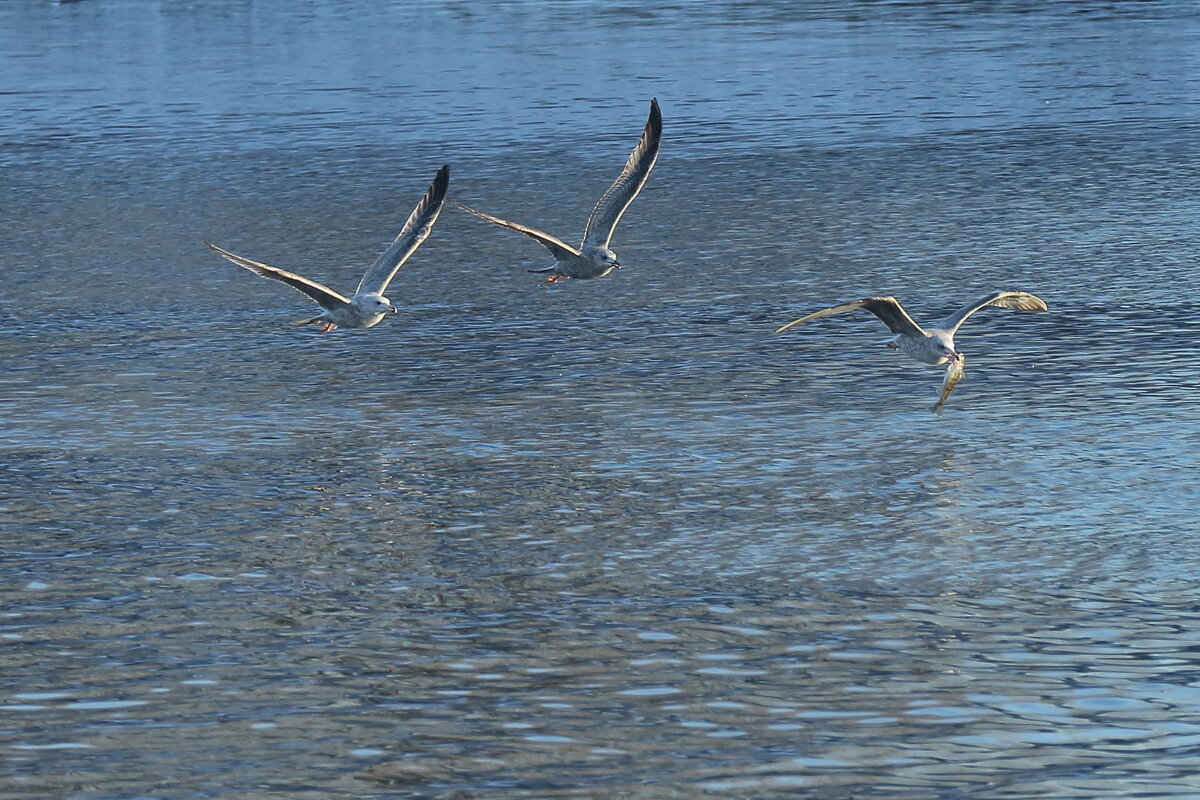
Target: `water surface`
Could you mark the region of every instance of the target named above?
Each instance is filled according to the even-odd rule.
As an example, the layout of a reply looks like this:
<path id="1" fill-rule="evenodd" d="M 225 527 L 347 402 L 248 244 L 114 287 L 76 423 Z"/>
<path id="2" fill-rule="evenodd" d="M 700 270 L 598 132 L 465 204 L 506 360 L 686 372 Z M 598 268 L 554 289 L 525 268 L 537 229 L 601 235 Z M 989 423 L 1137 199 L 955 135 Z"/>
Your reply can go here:
<path id="1" fill-rule="evenodd" d="M 614 797 L 1014 798 L 1193 797 L 1200 730 L 1196 651 L 1198 417 L 1191 360 L 1197 324 L 1197 12 L 1187 3 L 828 3 L 470 4 L 215 3 L 155 7 L 124 0 L 0 5 L 3 345 L 0 349 L 0 535 L 3 601 L 0 742 L 8 795 L 19 798 Z M 350 290 L 445 161 L 457 199 L 571 237 L 636 140 L 651 95 L 662 102 L 667 127 L 660 162 L 615 239 L 624 269 L 603 280 L 544 287 L 523 271 L 547 262 L 537 245 L 449 209 L 389 291 L 403 313 L 368 331 L 322 335 L 286 324 L 311 312 L 303 297 L 215 258 L 202 239 Z M 774 326 L 832 302 L 890 292 L 928 321 L 996 288 L 1025 288 L 1049 301 L 1053 314 L 981 311 L 958 337 L 971 368 L 940 418 L 931 414 L 941 374 L 897 359 L 869 315 L 830 319 L 774 338 Z"/>

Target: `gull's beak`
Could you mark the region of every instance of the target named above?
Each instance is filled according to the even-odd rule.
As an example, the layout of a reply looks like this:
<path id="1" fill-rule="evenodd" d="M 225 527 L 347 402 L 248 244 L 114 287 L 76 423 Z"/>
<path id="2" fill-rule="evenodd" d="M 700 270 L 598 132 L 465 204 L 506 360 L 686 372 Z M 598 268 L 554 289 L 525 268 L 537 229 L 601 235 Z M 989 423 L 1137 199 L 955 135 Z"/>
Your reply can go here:
<path id="1" fill-rule="evenodd" d="M 394 314 L 398 312 L 397 308 L 394 306 L 389 306 L 390 312 Z"/>
<path id="2" fill-rule="evenodd" d="M 960 362 L 961 358 L 961 354 L 957 352 L 953 352 L 947 356 L 948 360 L 956 364 Z"/>
<path id="3" fill-rule="evenodd" d="M 620 265 L 619 263 L 614 261 L 612 265 L 614 269 L 620 269 Z"/>

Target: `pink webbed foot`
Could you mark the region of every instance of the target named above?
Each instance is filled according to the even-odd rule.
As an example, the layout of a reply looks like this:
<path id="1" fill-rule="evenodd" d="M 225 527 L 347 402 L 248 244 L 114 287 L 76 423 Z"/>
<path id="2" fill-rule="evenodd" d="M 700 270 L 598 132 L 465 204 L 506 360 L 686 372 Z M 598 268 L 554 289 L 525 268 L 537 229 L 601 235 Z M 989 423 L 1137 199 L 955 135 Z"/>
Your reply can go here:
<path id="1" fill-rule="evenodd" d="M 326 322 L 320 327 L 319 332 L 324 333 L 329 332 L 337 328 L 337 324 L 330 322 Z"/>
<path id="2" fill-rule="evenodd" d="M 547 284 L 552 284 L 562 280 L 565 280 L 568 276 L 561 274 L 552 274 L 543 281 Z"/>

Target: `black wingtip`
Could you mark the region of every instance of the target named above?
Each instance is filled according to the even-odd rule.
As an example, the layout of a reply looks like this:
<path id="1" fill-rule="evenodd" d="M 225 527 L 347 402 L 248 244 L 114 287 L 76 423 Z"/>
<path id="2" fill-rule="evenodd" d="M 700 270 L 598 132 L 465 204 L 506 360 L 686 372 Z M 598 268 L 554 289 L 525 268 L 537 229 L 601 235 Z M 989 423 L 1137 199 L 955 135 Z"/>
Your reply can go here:
<path id="1" fill-rule="evenodd" d="M 449 164 L 444 164 L 438 171 L 430 185 L 427 195 L 431 202 L 440 206 L 444 200 L 448 190 L 449 178 Z"/>

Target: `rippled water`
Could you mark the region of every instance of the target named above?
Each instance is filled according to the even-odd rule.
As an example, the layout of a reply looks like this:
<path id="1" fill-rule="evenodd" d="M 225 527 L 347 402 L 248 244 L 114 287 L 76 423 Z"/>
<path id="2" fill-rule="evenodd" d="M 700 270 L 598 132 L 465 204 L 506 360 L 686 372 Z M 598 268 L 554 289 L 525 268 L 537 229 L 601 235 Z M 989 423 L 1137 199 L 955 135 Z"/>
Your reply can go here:
<path id="1" fill-rule="evenodd" d="M 1194 380 L 1200 226 L 1199 14 L 1190 3 L 724 3 L 267 3 L 145 4 L 122 0 L 53 4 L 21 0 L 0 5 L 0 309 L 8 323 L 0 356 L 0 746 L 6 798 L 407 798 L 1013 798 L 1196 797 L 1200 792 L 1200 557 L 1195 546 L 1200 412 Z M 624 268 L 604 280 L 543 287 L 523 270 L 546 263 L 537 245 L 449 209 L 389 292 L 403 312 L 369 331 L 320 334 L 286 324 L 310 312 L 303 297 L 220 261 L 202 238 L 349 290 L 445 161 L 457 199 L 571 237 L 636 140 L 651 95 L 662 103 L 666 125 L 661 161 L 615 239 Z M 1048 300 L 1052 314 L 981 311 L 958 337 L 971 367 L 940 417 L 930 414 L 941 372 L 899 360 L 877 320 L 852 314 L 772 337 L 775 325 L 839 300 L 892 292 L 926 320 L 997 288 L 1024 288 Z"/>

